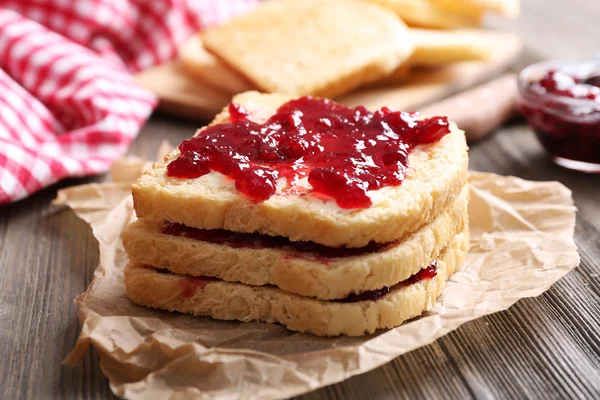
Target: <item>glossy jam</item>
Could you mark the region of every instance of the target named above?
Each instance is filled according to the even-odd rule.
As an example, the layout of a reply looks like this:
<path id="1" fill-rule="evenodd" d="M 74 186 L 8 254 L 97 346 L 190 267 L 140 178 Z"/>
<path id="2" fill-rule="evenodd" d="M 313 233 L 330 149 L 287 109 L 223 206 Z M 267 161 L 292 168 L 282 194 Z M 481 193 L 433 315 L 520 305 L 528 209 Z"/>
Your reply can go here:
<path id="1" fill-rule="evenodd" d="M 415 146 L 435 142 L 450 132 L 448 120 L 443 116 L 420 120 L 417 114 L 395 111 L 385 108 L 372 112 L 363 107 L 349 108 L 325 99 L 303 97 L 283 104 L 272 117 L 262 124 L 251 121 L 248 111 L 236 104 L 229 104 L 231 122 L 210 126 L 191 139 L 184 141 L 179 147 L 182 155 L 167 166 L 167 175 L 178 178 L 197 178 L 215 170 L 233 179 L 237 190 L 255 201 L 265 201 L 275 193 L 279 183 L 286 190 L 300 188 L 299 181 L 306 178 L 313 192 L 326 198 L 333 198 L 342 209 L 367 208 L 372 204 L 367 191 L 401 184 L 406 174 L 408 155 Z"/>
<path id="2" fill-rule="evenodd" d="M 227 245 L 234 248 L 250 248 L 254 249 L 273 248 L 284 248 L 289 252 L 290 256 L 301 256 L 304 254 L 328 259 L 332 258 L 351 257 L 378 252 L 386 249 L 394 245 L 394 242 L 388 243 L 381 243 L 371 242 L 366 246 L 359 248 L 330 247 L 311 242 L 294 242 L 282 236 L 273 236 L 249 233 L 239 233 L 220 229 L 208 230 L 195 228 L 175 223 L 166 223 L 161 231 L 165 234 L 184 237 L 222 245 Z"/>
<path id="3" fill-rule="evenodd" d="M 521 109 L 523 114 L 533 128 L 539 140 L 546 150 L 558 160 L 572 161 L 591 164 L 600 164 L 600 94 L 599 79 L 594 77 L 587 79 L 572 72 L 551 69 L 544 74 L 541 79 L 530 81 L 521 94 Z"/>
<path id="4" fill-rule="evenodd" d="M 437 262 L 433 261 L 428 267 L 424 268 L 404 281 L 401 282 L 391 287 L 385 287 L 381 289 L 361 292 L 357 293 L 353 293 L 349 295 L 344 299 L 336 300 L 338 302 L 349 302 L 370 301 L 374 301 L 388 294 L 391 290 L 398 289 L 426 280 L 434 278 L 437 274 Z"/>
<path id="5" fill-rule="evenodd" d="M 542 95 L 548 93 L 560 96 L 564 96 L 576 99 L 583 99 L 600 101 L 600 87 L 594 85 L 594 80 L 588 80 L 557 70 L 548 70 L 541 79 L 530 83 L 530 89 Z"/>

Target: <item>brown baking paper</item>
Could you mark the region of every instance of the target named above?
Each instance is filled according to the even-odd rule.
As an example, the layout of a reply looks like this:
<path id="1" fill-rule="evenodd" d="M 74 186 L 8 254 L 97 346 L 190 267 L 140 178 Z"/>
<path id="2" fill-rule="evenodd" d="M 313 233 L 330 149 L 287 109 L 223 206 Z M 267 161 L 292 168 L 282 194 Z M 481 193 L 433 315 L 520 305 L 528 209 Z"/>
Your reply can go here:
<path id="1" fill-rule="evenodd" d="M 472 247 L 464 267 L 449 280 L 442 295 L 429 312 L 399 327 L 360 338 L 324 338 L 292 332 L 279 325 L 225 321 L 155 310 L 135 305 L 126 296 L 122 273 L 127 260 L 121 241 L 121 234 L 127 223 L 134 219 L 129 183 L 144 167 L 143 160 L 128 158 L 111 170 L 120 182 L 72 187 L 59 192 L 57 203 L 67 204 L 90 225 L 99 243 L 100 261 L 88 290 L 77 298 L 82 331 L 74 349 L 65 362 L 77 364 L 92 343 L 100 354 L 101 366 L 115 394 L 131 399 L 240 398 L 282 398 L 305 393 L 373 369 L 405 353 L 430 343 L 467 322 L 488 314 L 507 309 L 519 299 L 540 295 L 579 263 L 579 259 L 573 239 L 575 211 L 570 191 L 557 182 L 533 182 L 490 174 L 471 173 L 470 225 Z"/>

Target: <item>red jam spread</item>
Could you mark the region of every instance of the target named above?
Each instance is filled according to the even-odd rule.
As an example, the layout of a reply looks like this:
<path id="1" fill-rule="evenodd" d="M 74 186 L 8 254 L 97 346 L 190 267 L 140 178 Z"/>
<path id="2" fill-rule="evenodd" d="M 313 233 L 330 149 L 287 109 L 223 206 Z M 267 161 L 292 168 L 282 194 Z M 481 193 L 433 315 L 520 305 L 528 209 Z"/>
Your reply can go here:
<path id="1" fill-rule="evenodd" d="M 186 298 L 192 297 L 198 290 L 203 291 L 206 286 L 211 282 L 219 280 L 212 277 L 200 276 L 202 277 L 187 277 L 179 281 L 178 283 L 181 289 L 181 295 Z"/>
<path id="2" fill-rule="evenodd" d="M 398 289 L 426 280 L 434 278 L 437 274 L 437 261 L 435 261 L 427 267 L 422 269 L 418 272 L 407 279 L 391 287 L 385 287 L 381 289 L 349 294 L 346 298 L 335 301 L 342 302 L 374 301 L 384 296 L 394 289 Z"/>
<path id="3" fill-rule="evenodd" d="M 526 82 L 521 88 L 521 98 L 520 103 L 523 114 L 533 128 L 542 145 L 554 156 L 558 163 L 568 166 L 569 161 L 591 164 L 600 164 L 600 78 L 593 76 L 586 76 L 585 68 L 579 74 L 576 67 L 571 66 L 567 69 L 549 69 L 539 78 Z"/>
<path id="4" fill-rule="evenodd" d="M 285 248 L 291 256 L 299 256 L 306 254 L 327 258 L 336 258 L 358 256 L 378 252 L 393 246 L 396 242 L 381 243 L 371 242 L 363 247 L 357 248 L 331 247 L 312 242 L 295 242 L 281 236 L 272 236 L 253 233 L 241 233 L 218 229 L 208 230 L 195 228 L 180 224 L 174 223 L 166 223 L 163 227 L 162 233 L 170 235 L 185 237 L 206 242 L 223 245 L 227 245 L 233 248 L 250 248 L 254 249 L 275 248 Z"/>
<path id="5" fill-rule="evenodd" d="M 425 280 L 431 279 L 437 276 L 437 261 L 433 261 L 430 265 L 422 269 L 407 279 L 391 287 L 385 287 L 381 289 L 366 291 L 355 293 L 351 293 L 346 297 L 342 299 L 333 300 L 331 301 L 345 303 L 365 301 L 374 301 L 388 294 L 391 290 L 398 289 L 412 285 Z M 188 276 L 178 282 L 181 290 L 181 296 L 185 298 L 191 298 L 198 290 L 202 291 L 211 282 L 220 281 L 217 278 L 204 276 L 196 277 Z M 154 269 L 158 272 L 162 273 L 168 271 L 161 269 Z M 147 266 L 144 268 L 153 269 L 153 267 Z"/>
<path id="6" fill-rule="evenodd" d="M 576 99 L 584 99 L 600 101 L 600 87 L 590 84 L 584 78 L 575 76 L 558 70 L 550 70 L 538 81 L 530 82 L 530 89 L 540 94 L 544 94 L 548 93 L 560 96 L 564 96 Z"/>
<path id="7" fill-rule="evenodd" d="M 435 142 L 450 132 L 449 123 L 445 116 L 419 120 L 418 114 L 395 111 L 385 107 L 372 113 L 363 107 L 350 108 L 326 99 L 304 97 L 284 103 L 271 118 L 262 124 L 251 121 L 248 112 L 242 107 L 233 103 L 229 105 L 230 122 L 206 127 L 196 136 L 183 142 L 179 147 L 181 155 L 167 166 L 167 176 L 179 178 L 197 178 L 215 170 L 233 179 L 237 190 L 255 201 L 267 201 L 276 191 L 277 180 L 284 178 L 291 189 L 301 179 L 306 177 L 314 193 L 335 199 L 337 205 L 344 209 L 366 208 L 372 205 L 366 191 L 402 184 L 406 172 L 408 155 L 415 146 Z"/>

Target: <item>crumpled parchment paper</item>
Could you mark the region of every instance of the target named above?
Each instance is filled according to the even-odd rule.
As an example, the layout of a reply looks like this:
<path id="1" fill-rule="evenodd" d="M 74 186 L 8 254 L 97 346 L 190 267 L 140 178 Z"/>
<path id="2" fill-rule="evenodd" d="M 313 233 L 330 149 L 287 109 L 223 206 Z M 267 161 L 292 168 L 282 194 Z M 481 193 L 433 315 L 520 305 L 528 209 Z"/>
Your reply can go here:
<path id="1" fill-rule="evenodd" d="M 573 239 L 575 209 L 570 191 L 557 182 L 533 182 L 490 174 L 470 173 L 472 199 L 470 206 L 471 250 L 461 271 L 451 277 L 441 297 L 429 312 L 399 327 L 360 338 L 325 338 L 291 332 L 278 325 L 224 321 L 150 309 L 136 305 L 126 297 L 123 276 L 126 257 L 121 241 L 121 234 L 126 225 L 135 218 L 129 184 L 147 165 L 142 159 L 128 158 L 116 164 L 112 170 L 114 182 L 73 187 L 60 191 L 56 203 L 68 205 L 80 217 L 89 223 L 99 243 L 100 261 L 88 290 L 77 298 L 82 331 L 74 349 L 65 362 L 77 364 L 92 343 L 100 354 L 102 370 L 106 375 L 115 394 L 129 399 L 240 398 L 282 398 L 304 393 L 373 369 L 405 353 L 430 343 L 467 322 L 488 314 L 507 309 L 519 299 L 540 295 L 579 263 L 579 257 Z"/>

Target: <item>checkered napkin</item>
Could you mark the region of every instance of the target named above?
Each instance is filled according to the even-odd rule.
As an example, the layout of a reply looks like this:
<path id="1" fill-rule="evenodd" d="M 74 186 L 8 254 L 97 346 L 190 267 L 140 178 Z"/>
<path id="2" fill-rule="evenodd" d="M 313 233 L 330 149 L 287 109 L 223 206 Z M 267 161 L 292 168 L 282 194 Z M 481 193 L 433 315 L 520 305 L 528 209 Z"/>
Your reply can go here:
<path id="1" fill-rule="evenodd" d="M 13 202 L 67 177 L 79 177 L 107 171 L 112 161 L 124 154 L 157 102 L 155 96 L 137 85 L 130 74 L 174 57 L 178 45 L 194 32 L 252 7 L 256 0 L 3 0 L 0 4 L 0 205 Z"/>

